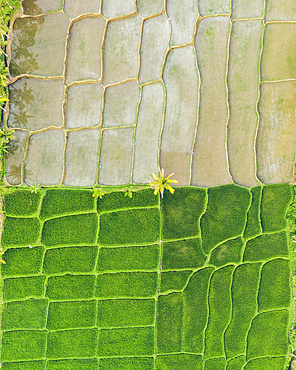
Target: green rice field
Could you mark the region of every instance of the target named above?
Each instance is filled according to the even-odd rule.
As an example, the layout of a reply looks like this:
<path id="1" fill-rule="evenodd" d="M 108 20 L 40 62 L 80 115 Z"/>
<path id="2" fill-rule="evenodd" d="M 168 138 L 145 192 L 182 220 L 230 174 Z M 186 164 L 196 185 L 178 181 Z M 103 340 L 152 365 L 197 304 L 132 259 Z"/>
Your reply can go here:
<path id="1" fill-rule="evenodd" d="M 2 234 L 3 260 L 7 263 L 2 265 L 3 310 L 2 315 L 2 342 L 1 361 L 3 370 L 113 370 L 117 369 L 136 370 L 176 370 L 180 369 L 231 370 L 284 370 L 289 354 L 288 333 L 291 322 L 291 251 L 286 218 L 287 209 L 292 199 L 292 187 L 286 183 L 248 189 L 235 185 L 227 185 L 210 188 L 178 187 L 173 195 L 165 192 L 163 199 L 154 195 L 151 189 L 136 191 L 130 199 L 118 190 L 96 199 L 90 189 L 40 189 L 35 193 L 25 188 L 7 190 L 4 199 L 5 220 Z"/>

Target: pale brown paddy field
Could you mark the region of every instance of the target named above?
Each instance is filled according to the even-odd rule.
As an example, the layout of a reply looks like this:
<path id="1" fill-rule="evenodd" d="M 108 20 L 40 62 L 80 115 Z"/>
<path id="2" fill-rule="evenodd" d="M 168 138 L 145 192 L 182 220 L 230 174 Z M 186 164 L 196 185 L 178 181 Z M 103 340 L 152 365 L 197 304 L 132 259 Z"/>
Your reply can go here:
<path id="1" fill-rule="evenodd" d="M 6 159 L 6 180 L 11 185 L 28 184 L 84 186 L 100 185 L 118 185 L 130 183 L 145 183 L 151 180 L 151 173 L 157 173 L 159 168 L 165 168 L 168 173 L 174 172 L 180 185 L 213 186 L 232 182 L 245 186 L 293 181 L 293 171 L 295 144 L 296 64 L 296 6 L 293 1 L 263 0 L 199 0 L 153 0 L 100 1 L 24 0 L 22 9 L 11 24 L 9 68 L 10 72 L 9 86 L 10 102 L 6 117 L 8 127 L 16 129 L 15 138 Z"/>

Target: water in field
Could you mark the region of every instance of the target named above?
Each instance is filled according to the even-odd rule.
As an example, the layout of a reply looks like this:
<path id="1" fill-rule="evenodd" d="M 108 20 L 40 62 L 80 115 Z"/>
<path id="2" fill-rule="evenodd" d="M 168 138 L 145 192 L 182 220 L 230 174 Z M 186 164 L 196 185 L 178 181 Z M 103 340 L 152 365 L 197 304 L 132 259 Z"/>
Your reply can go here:
<path id="1" fill-rule="evenodd" d="M 13 36 L 10 66 L 10 112 L 7 123 L 18 131 L 6 163 L 7 179 L 10 184 L 29 183 L 79 185 L 139 183 L 150 182 L 152 173 L 163 167 L 168 174 L 173 172 L 181 185 L 212 186 L 231 182 L 250 187 L 261 183 L 290 182 L 293 177 L 296 99 L 294 81 L 296 77 L 295 53 L 296 29 L 296 7 L 292 0 L 288 2 L 255 0 L 239 0 L 199 1 L 199 8 L 196 1 L 104 0 L 71 1 L 53 0 L 24 0 L 22 13 L 18 14 L 12 26 Z"/>

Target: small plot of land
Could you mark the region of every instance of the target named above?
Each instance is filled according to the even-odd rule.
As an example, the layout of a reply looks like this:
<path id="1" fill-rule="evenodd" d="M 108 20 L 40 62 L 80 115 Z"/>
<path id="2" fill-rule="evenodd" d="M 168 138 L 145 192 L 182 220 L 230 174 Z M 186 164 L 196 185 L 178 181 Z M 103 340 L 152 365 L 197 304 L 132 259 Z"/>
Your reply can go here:
<path id="1" fill-rule="evenodd" d="M 5 218 L 2 241 L 5 250 L 2 274 L 4 281 L 4 304 L 2 320 L 3 335 L 1 361 L 3 370 L 66 370 L 125 369 L 129 370 L 202 369 L 284 369 L 288 352 L 289 312 L 291 308 L 290 269 L 290 255 L 285 215 L 292 196 L 292 189 L 287 183 L 247 189 L 234 185 L 226 185 L 207 189 L 179 187 L 174 195 L 166 194 L 163 199 L 156 197 L 151 189 L 136 191 L 131 199 L 118 190 L 95 200 L 91 190 L 41 189 L 36 193 L 20 188 L 5 196 Z"/>

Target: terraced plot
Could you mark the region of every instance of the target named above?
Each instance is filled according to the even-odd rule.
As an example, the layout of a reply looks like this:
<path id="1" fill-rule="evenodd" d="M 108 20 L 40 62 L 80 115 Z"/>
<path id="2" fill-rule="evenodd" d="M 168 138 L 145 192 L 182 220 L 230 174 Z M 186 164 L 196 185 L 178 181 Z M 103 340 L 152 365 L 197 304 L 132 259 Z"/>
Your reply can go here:
<path id="1" fill-rule="evenodd" d="M 45 185 L 65 184 L 70 186 L 119 185 L 130 183 L 147 183 L 152 175 L 162 168 L 174 173 L 182 186 L 192 185 L 206 187 L 232 183 L 252 187 L 262 184 L 289 182 L 293 180 L 295 141 L 295 67 L 296 9 L 292 0 L 214 0 L 164 0 L 89 0 L 85 1 L 53 0 L 23 0 L 23 9 L 12 22 L 9 55 L 9 89 L 10 101 L 5 124 L 16 129 L 16 137 L 6 158 L 6 180 L 11 185 L 39 183 Z"/>
<path id="2" fill-rule="evenodd" d="M 226 185 L 207 189 L 179 187 L 173 195 L 165 193 L 163 200 L 153 195 L 153 191 L 149 189 L 136 192 L 131 199 L 118 190 L 95 200 L 90 189 L 41 189 L 36 194 L 21 188 L 5 196 L 5 218 L 2 240 L 5 251 L 2 272 L 4 299 L 2 326 L 3 335 L 1 361 L 3 370 L 35 370 L 156 369 L 266 369 L 284 369 L 288 352 L 288 330 L 290 323 L 291 298 L 290 275 L 290 252 L 285 215 L 292 196 L 292 188 L 287 183 L 254 188 L 250 190 L 234 185 Z"/>

